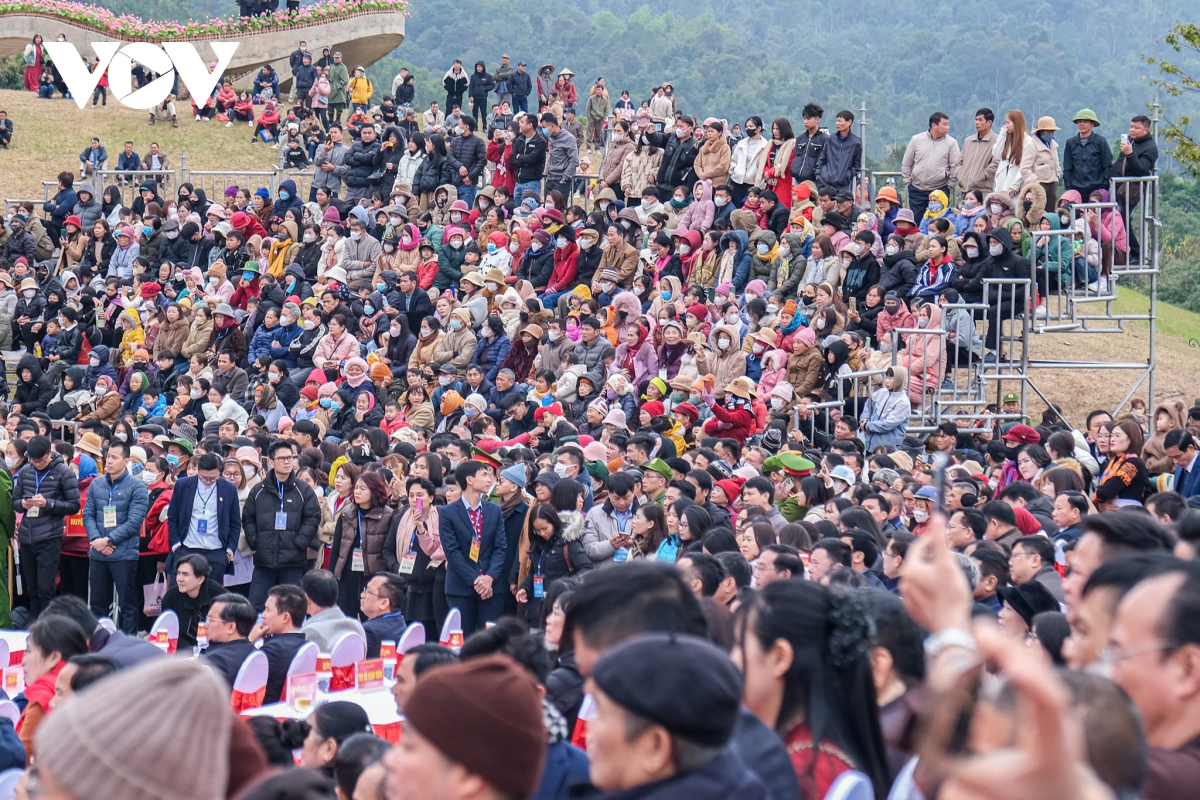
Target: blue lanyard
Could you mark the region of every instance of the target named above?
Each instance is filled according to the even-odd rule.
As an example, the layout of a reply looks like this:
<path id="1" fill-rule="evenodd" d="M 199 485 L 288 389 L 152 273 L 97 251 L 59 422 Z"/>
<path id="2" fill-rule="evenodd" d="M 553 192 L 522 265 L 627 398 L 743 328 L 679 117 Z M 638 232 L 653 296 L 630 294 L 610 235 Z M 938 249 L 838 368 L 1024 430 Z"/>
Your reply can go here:
<path id="1" fill-rule="evenodd" d="M 52 468 L 48 467 L 44 473 L 40 473 L 35 467 L 35 494 L 40 493 L 40 485 L 46 476 L 47 477 Z"/>
<path id="2" fill-rule="evenodd" d="M 119 485 L 123 482 L 127 475 L 127 473 L 122 473 L 122 477 L 114 483 L 110 483 L 109 492 L 108 505 L 112 506 L 113 496 L 115 491 Z"/>
<path id="3" fill-rule="evenodd" d="M 539 577 L 543 576 L 543 563 L 545 558 L 546 552 L 544 549 L 539 557 L 538 565 L 536 570 L 535 575 Z"/>
<path id="4" fill-rule="evenodd" d="M 360 548 L 364 548 L 363 527 L 361 506 L 357 511 L 358 539 Z"/>
<path id="5" fill-rule="evenodd" d="M 201 505 L 200 509 L 202 513 L 207 513 L 208 509 L 208 505 L 213 496 L 217 488 L 216 484 L 214 484 L 207 497 L 201 494 L 199 488 L 201 484 L 197 483 L 197 495 L 201 501 Z"/>

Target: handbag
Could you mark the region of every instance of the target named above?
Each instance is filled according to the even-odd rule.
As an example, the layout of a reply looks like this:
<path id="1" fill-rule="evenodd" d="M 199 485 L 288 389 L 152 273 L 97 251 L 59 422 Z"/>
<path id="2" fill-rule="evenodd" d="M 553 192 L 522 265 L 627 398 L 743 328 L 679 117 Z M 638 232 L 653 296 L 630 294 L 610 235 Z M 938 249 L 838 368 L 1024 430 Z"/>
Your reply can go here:
<path id="1" fill-rule="evenodd" d="M 149 617 L 157 616 L 161 613 L 163 600 L 167 591 L 166 576 L 165 572 L 159 572 L 152 583 L 143 586 L 144 600 L 143 613 Z"/>

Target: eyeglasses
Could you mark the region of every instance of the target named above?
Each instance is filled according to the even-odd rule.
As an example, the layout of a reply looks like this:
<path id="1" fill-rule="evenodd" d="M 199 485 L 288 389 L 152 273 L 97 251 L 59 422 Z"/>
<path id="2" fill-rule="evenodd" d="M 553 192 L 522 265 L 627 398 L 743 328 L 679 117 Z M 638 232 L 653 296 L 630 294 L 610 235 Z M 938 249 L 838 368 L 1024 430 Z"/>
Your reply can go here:
<path id="1" fill-rule="evenodd" d="M 1109 646 L 1102 648 L 1099 654 L 1099 663 L 1110 667 L 1119 661 L 1145 654 L 1177 649 L 1178 645 L 1168 642 L 1160 642 L 1137 648 L 1121 648 Z"/>
<path id="2" fill-rule="evenodd" d="M 276 455 L 272 460 L 276 462 L 285 463 L 289 463 L 295 460 L 294 455 Z"/>

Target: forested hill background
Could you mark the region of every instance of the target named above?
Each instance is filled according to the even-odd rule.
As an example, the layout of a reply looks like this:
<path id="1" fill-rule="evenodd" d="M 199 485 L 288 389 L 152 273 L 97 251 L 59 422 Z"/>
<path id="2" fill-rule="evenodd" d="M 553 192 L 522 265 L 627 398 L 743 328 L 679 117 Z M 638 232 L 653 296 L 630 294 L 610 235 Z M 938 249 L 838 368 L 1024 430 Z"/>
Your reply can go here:
<path id="1" fill-rule="evenodd" d="M 416 67 L 419 106 L 443 96 L 440 79 L 455 57 L 468 67 L 481 58 L 492 69 L 503 51 L 529 63 L 531 72 L 544 62 L 573 69 L 582 94 L 597 75 L 605 75 L 610 91 L 628 88 L 636 101 L 664 79 L 672 82 L 686 112 L 740 121 L 750 114 L 790 117 L 798 129 L 801 107 L 811 99 L 827 108 L 827 124 L 839 108 L 869 107 L 868 156 L 881 162 L 890 161 L 889 151 L 921 128 L 934 108 L 950 113 L 955 136 L 967 134 L 974 111 L 985 104 L 998 112 L 1019 107 L 1031 121 L 1047 113 L 1066 129 L 1075 110 L 1091 106 L 1105 123 L 1101 132 L 1116 134 L 1133 114 L 1144 112 L 1156 92 L 1147 79 L 1157 71 L 1141 62 L 1142 55 L 1167 55 L 1170 49 L 1157 42 L 1176 21 L 1196 16 L 1193 0 L 1124 0 L 1118 4 L 1081 0 L 1009 0 L 995 5 L 964 0 L 688 0 L 578 0 L 565 4 L 504 0 L 413 0 L 406 40 L 398 50 L 370 71 L 378 88 L 386 92 L 400 66 Z M 199 18 L 236 11 L 231 0 L 111 0 L 109 8 L 150 18 Z M 1162 99 L 1169 116 L 1185 112 Z"/>

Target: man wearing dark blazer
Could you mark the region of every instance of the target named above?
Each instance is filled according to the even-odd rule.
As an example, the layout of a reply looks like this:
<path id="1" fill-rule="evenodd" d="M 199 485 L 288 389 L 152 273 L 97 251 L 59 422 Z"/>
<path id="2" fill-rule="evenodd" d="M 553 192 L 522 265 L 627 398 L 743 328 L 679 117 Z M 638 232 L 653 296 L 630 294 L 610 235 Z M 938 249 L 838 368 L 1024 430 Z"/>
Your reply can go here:
<path id="1" fill-rule="evenodd" d="M 1194 436 L 1184 429 L 1173 429 L 1166 434 L 1163 444 L 1165 453 L 1175 463 L 1174 478 L 1174 491 L 1180 494 L 1185 500 L 1200 493 L 1200 462 L 1196 459 L 1199 454 Z"/>
<path id="2" fill-rule="evenodd" d="M 407 316 L 409 331 L 416 333 L 420 330 L 420 323 L 423 318 L 434 313 L 433 307 L 427 293 L 418 287 L 416 271 L 407 270 L 401 274 L 398 281 L 399 292 L 396 309 Z"/>
<path id="3" fill-rule="evenodd" d="M 495 481 L 496 471 L 492 464 L 482 460 L 471 460 L 458 465 L 454 477 L 463 489 L 461 500 L 444 507 L 439 516 L 440 538 L 447 562 L 446 596 L 449 607 L 460 609 L 464 636 L 503 615 L 503 602 L 500 590 L 507 543 L 502 511 L 499 506 L 483 498 Z"/>
<path id="4" fill-rule="evenodd" d="M 247 599 L 241 595 L 226 593 L 217 596 L 210 607 L 206 622 L 206 633 L 208 645 L 201 655 L 204 661 L 224 678 L 230 686 L 234 685 L 238 673 L 245 660 L 256 649 L 248 638 L 257 620 L 257 613 Z"/>
<path id="5" fill-rule="evenodd" d="M 241 510 L 236 486 L 221 476 L 222 462 L 216 454 L 206 453 L 198 459 L 196 477 L 183 477 L 176 484 L 168 509 L 168 527 L 171 551 L 167 569 L 173 573 L 175 562 L 184 555 L 195 554 L 205 557 L 213 569 L 208 579 L 220 587 L 226 572 L 230 569 L 241 531 Z"/>

